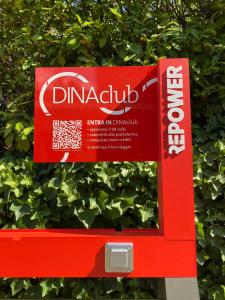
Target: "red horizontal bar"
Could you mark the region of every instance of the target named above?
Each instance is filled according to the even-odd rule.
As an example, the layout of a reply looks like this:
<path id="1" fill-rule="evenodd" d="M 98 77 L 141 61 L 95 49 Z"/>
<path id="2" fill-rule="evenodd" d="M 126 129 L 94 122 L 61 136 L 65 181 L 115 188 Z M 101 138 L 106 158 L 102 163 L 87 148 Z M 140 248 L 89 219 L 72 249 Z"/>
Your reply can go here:
<path id="1" fill-rule="evenodd" d="M 50 230 L 0 230 L 0 277 L 119 277 L 196 277 L 196 268 L 195 241 L 167 241 L 159 233 L 158 229 L 113 231 L 112 229 L 82 230 Z M 105 273 L 105 267 L 104 263 L 105 259 L 104 249 L 107 242 L 132 242 L 134 246 L 134 271 L 131 273 Z"/>
<path id="2" fill-rule="evenodd" d="M 0 230 L 0 237 L 10 237 L 17 240 L 21 238 L 28 237 L 42 237 L 64 237 L 62 238 L 68 237 L 72 237 L 84 235 L 85 237 L 92 236 L 96 236 L 100 237 L 105 236 L 119 236 L 124 235 L 122 236 L 139 235 L 154 235 L 159 236 L 160 232 L 157 228 L 153 229 L 125 229 L 122 231 L 116 231 L 115 229 L 107 228 L 103 228 L 99 229 L 24 229 L 4 230 Z"/>

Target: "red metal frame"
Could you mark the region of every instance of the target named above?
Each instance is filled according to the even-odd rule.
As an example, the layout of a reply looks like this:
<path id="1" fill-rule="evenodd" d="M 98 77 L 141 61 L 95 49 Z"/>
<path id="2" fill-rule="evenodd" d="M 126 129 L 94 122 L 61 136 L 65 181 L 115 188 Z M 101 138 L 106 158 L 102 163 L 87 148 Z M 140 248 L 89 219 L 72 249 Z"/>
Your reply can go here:
<path id="1" fill-rule="evenodd" d="M 190 108 L 188 59 L 163 59 L 158 62 L 159 112 L 159 131 L 160 157 L 158 165 L 159 224 L 161 229 L 135 229 L 118 232 L 110 229 L 74 230 L 0 230 L 0 277 L 117 277 L 118 273 L 106 273 L 104 263 L 104 248 L 106 242 L 133 242 L 134 248 L 134 272 L 118 275 L 125 277 L 196 277 L 195 229 L 194 222 L 194 207 L 193 184 L 191 128 Z M 183 82 L 183 107 L 184 117 L 178 125 L 185 131 L 185 150 L 176 155 L 168 155 L 168 130 L 167 71 L 169 66 L 178 67 L 182 66 Z"/>

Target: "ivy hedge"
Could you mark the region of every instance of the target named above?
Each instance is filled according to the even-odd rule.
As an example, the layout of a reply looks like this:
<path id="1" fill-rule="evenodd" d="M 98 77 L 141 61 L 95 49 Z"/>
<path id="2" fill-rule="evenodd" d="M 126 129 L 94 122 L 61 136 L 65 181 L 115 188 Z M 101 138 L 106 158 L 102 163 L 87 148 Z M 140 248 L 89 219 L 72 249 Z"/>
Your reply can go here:
<path id="1" fill-rule="evenodd" d="M 72 66 L 151 65 L 163 57 L 190 57 L 193 134 L 194 174 L 196 213 L 196 224 L 198 239 L 198 257 L 199 285 L 202 300 L 225 300 L 225 294 L 225 188 L 225 31 L 225 2 L 221 0 L 168 1 L 144 0 L 140 1 L 130 0 L 44 0 L 0 0 L 0 208 L 0 228 L 66 228 L 113 227 L 119 229 L 124 228 L 156 226 L 157 219 L 156 163 L 84 163 L 62 164 L 36 164 L 32 163 L 33 153 L 33 122 L 34 68 L 38 66 Z M 41 297 L 54 298 L 58 297 L 89 298 L 146 298 L 154 295 L 155 281 L 150 279 L 19 279 L 0 279 L 0 297 L 29 298 Z"/>

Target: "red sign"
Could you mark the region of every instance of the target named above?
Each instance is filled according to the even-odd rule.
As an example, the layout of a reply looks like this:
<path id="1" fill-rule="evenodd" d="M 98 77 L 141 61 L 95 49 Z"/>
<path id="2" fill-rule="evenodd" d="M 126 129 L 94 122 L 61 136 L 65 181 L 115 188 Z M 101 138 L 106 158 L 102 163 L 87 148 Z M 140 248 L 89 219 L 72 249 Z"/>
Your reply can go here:
<path id="1" fill-rule="evenodd" d="M 40 68 L 36 68 L 35 95 L 35 128 L 34 161 L 38 162 L 109 161 L 147 161 L 158 160 L 157 123 L 157 71 L 155 66 L 147 66 L 141 67 L 136 66 L 132 67 L 114 67 Z"/>
<path id="2" fill-rule="evenodd" d="M 35 121 L 35 162 L 64 161 L 130 160 L 157 160 L 158 201 L 159 209 L 159 229 L 131 229 L 119 231 L 112 229 L 87 229 L 0 230 L 0 277 L 154 277 L 196 277 L 195 232 L 191 128 L 188 59 L 162 59 L 155 67 L 108 67 L 86 68 L 39 68 L 36 72 Z M 104 250 L 107 243 L 133 243 L 133 270 L 129 273 L 114 273 L 106 272 Z"/>

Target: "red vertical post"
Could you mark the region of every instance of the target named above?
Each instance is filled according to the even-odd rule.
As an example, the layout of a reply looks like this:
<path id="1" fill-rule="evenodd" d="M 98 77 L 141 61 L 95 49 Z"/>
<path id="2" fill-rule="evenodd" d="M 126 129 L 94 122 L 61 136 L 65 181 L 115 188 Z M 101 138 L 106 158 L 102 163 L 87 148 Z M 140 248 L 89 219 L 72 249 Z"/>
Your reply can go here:
<path id="1" fill-rule="evenodd" d="M 189 74 L 188 59 L 182 58 L 180 59 L 163 59 L 158 62 L 159 98 L 159 130 L 160 136 L 159 141 L 160 157 L 158 169 L 159 214 L 160 230 L 166 240 L 195 240 L 194 210 L 193 176 L 192 159 L 191 117 L 190 110 L 190 97 Z"/>

